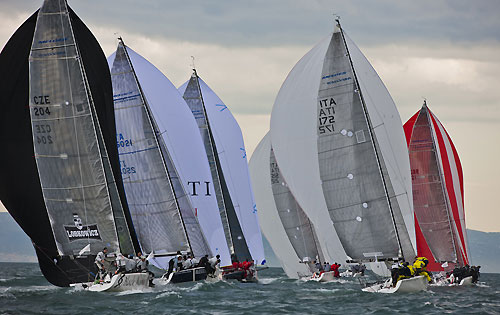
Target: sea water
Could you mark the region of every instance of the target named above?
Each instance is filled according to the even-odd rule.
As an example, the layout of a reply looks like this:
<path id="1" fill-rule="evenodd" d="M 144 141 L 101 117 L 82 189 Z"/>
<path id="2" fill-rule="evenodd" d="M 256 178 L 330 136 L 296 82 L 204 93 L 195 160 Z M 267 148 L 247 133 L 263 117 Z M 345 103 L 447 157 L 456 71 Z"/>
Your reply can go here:
<path id="1" fill-rule="evenodd" d="M 466 313 L 500 314 L 500 274 L 482 274 L 478 285 L 467 287 L 432 287 L 429 291 L 409 294 L 382 294 L 362 292 L 358 278 L 344 278 L 334 282 L 325 283 L 288 279 L 280 268 L 272 268 L 259 272 L 260 283 L 219 282 L 209 283 L 204 281 L 193 283 L 170 285 L 148 289 L 117 293 L 98 293 L 54 286 L 47 282 L 41 273 L 37 264 L 15 263 L 0 263 L 0 314 L 195 314 L 269 314 L 284 313 L 307 314 L 421 314 Z M 368 276 L 368 281 L 376 281 L 374 274 Z"/>

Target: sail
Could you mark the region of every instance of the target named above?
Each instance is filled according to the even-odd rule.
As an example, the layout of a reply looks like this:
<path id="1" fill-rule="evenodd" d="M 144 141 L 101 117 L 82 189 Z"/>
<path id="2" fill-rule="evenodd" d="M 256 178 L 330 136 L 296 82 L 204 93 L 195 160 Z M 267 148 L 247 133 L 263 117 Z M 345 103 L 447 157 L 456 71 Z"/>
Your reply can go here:
<path id="1" fill-rule="evenodd" d="M 271 147 L 270 160 L 270 167 L 271 185 L 274 199 L 280 220 L 295 251 L 300 261 L 304 263 L 311 263 L 315 260 L 319 260 L 320 262 L 324 262 L 324 258 L 318 244 L 314 229 L 309 219 L 295 199 L 284 179 L 280 171 L 279 166 L 276 161 L 272 148 Z"/>
<path id="2" fill-rule="evenodd" d="M 444 269 L 440 266 L 444 262 L 449 262 L 462 266 L 469 263 L 463 206 L 463 177 L 459 159 L 450 137 L 440 122 L 425 104 L 422 109 L 409 120 L 404 126 L 408 142 L 413 188 L 413 197 L 415 212 L 415 221 L 417 228 L 417 249 L 418 255 L 427 255 L 430 261 L 428 269 L 432 271 L 439 271 Z"/>
<path id="3" fill-rule="evenodd" d="M 153 65 L 127 46 L 127 51 L 143 93 L 149 106 L 160 135 L 164 144 L 161 148 L 167 158 L 166 163 L 180 208 L 185 210 L 191 203 L 191 213 L 188 211 L 181 213 L 194 253 L 200 252 L 196 247 L 204 243 L 199 239 L 198 224 L 213 255 L 220 254 L 223 266 L 231 263 L 229 251 L 227 246 L 214 192 L 209 165 L 197 125 L 189 109 L 173 84 Z M 156 257 L 152 261 L 161 267 L 168 266 L 168 258 Z M 117 53 L 113 53 L 108 59 L 110 69 Z M 186 192 L 187 196 L 181 194 L 182 189 Z"/>
<path id="4" fill-rule="evenodd" d="M 315 213 L 308 213 L 309 209 L 328 214 L 334 224 L 334 230 L 340 239 L 347 255 L 352 259 L 364 260 L 376 257 L 397 258 L 402 255 L 411 259 L 414 253 L 411 234 L 413 223 L 407 216 L 412 213 L 408 190 L 410 178 L 404 174 L 405 166 L 409 171 L 409 160 L 403 155 L 403 161 L 398 160 L 405 148 L 402 128 L 397 129 L 397 111 L 385 88 L 376 74 L 357 47 L 347 40 L 348 50 L 340 30 L 321 42 L 300 60 L 289 75 L 281 88 L 275 103 L 271 119 L 271 135 L 277 161 L 285 179 L 294 195 L 316 227 Z M 318 187 L 325 202 L 324 207 L 309 207 L 311 196 L 303 195 L 313 190 L 304 188 L 306 182 L 309 187 Z M 375 115 L 378 123 L 374 125 L 370 115 L 377 109 L 385 115 Z M 366 77 L 358 83 L 353 74 L 353 69 L 360 70 L 359 77 Z M 374 98 L 367 103 L 360 97 L 360 93 Z M 394 141 L 386 135 L 396 133 Z"/>
<path id="5" fill-rule="evenodd" d="M 241 130 L 236 120 L 231 113 L 229 109 L 215 93 L 199 76 L 198 80 L 203 98 L 203 102 L 217 150 L 217 154 L 230 196 L 244 236 L 253 259 L 259 263 L 265 260 L 264 252 L 261 233 L 248 169 L 247 156 Z M 179 92 L 183 95 L 189 81 L 179 87 Z"/>
<path id="6" fill-rule="evenodd" d="M 210 167 L 212 176 L 220 214 L 222 221 L 228 246 L 233 254 L 235 254 L 239 260 L 249 259 L 252 257 L 248 247 L 247 242 L 237 215 L 234 202 L 229 190 L 226 178 L 229 178 L 229 174 L 224 173 L 221 163 L 210 122 L 206 111 L 198 77 L 195 70 L 189 81 L 184 92 L 183 96 L 197 122 L 203 141 Z"/>
<path id="7" fill-rule="evenodd" d="M 45 1 L 41 9 L 27 20 L 12 37 L 0 55 L 0 63 L 3 70 L 0 79 L 6 95 L 10 95 L 3 104 L 4 109 L 11 114 L 4 116 L 1 126 L 9 131 L 10 136 L 3 139 L 6 151 L 2 158 L 3 173 L 0 194 L 2 201 L 33 242 L 42 272 L 51 283 L 62 286 L 93 279 L 95 268 L 93 255 L 105 246 L 131 253 L 138 247 L 128 212 L 119 170 L 115 137 L 112 103 L 111 83 L 103 52 L 92 34 L 65 2 L 66 1 Z M 90 251 L 85 251 L 89 256 L 75 256 L 90 244 Z M 80 111 L 81 116 L 72 114 L 73 110 Z M 80 152 L 81 159 L 76 158 Z M 68 129 L 71 120 L 73 125 Z"/>
<path id="8" fill-rule="evenodd" d="M 266 238 L 269 242 L 280 263 L 288 277 L 297 279 L 298 278 L 310 275 L 310 271 L 306 264 L 300 263 L 298 259 L 295 251 L 282 224 L 276 224 L 280 219 L 274 198 L 271 186 L 271 175 L 269 169 L 270 154 L 271 150 L 270 136 L 268 132 L 260 142 L 253 153 L 249 163 L 249 168 L 253 186 L 262 231 Z"/>
<path id="9" fill-rule="evenodd" d="M 154 251 L 156 255 L 161 254 L 174 253 L 179 250 L 187 252 L 191 250 L 177 198 L 165 160 L 170 160 L 168 153 L 164 155 L 160 147 L 163 142 L 158 133 L 146 99 L 138 82 L 122 41 L 119 42 L 111 71 L 114 99 L 117 134 L 117 141 L 120 157 L 120 162 L 126 195 L 136 231 L 142 250 L 149 253 Z M 180 195 L 186 196 L 181 185 Z M 194 253 L 199 256 L 209 252 Z M 189 207 L 186 211 L 193 212 Z"/>

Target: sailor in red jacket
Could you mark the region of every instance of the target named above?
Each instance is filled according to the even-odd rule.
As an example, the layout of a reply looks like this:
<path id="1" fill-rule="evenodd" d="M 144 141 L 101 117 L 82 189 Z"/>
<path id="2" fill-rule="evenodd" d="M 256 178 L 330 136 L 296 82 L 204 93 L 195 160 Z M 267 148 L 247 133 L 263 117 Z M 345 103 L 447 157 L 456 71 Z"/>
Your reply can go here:
<path id="1" fill-rule="evenodd" d="M 341 265 L 336 262 L 335 263 L 331 265 L 331 267 L 332 268 L 329 270 L 334 272 L 334 277 L 338 278 L 340 277 L 339 268 Z"/>

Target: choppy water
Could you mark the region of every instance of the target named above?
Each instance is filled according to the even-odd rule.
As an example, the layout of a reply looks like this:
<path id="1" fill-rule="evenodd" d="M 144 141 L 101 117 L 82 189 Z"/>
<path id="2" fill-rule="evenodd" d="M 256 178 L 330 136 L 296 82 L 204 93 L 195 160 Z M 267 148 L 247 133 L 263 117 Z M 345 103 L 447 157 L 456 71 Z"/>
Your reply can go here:
<path id="1" fill-rule="evenodd" d="M 181 314 L 270 314 L 281 313 L 326 314 L 338 313 L 347 314 L 364 314 L 417 313 L 421 314 L 466 313 L 500 314 L 500 274 L 482 274 L 480 285 L 471 287 L 442 287 L 415 294 L 390 294 L 386 295 L 362 292 L 357 279 L 342 279 L 338 282 L 320 283 L 288 279 L 280 268 L 272 268 L 259 272 L 261 282 L 257 284 L 245 284 L 234 282 L 202 283 L 171 285 L 146 290 L 121 293 L 96 293 L 76 290 L 72 288 L 60 288 L 50 285 L 41 274 L 37 264 L 22 264 L 0 263 L 0 314 L 126 314 Z"/>

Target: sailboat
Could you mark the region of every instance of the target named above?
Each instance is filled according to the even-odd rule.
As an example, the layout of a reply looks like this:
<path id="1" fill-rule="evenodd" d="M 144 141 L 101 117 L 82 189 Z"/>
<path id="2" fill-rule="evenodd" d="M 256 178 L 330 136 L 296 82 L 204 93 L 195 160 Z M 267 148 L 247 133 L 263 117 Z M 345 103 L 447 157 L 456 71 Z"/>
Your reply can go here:
<path id="1" fill-rule="evenodd" d="M 271 185 L 270 158 L 271 149 L 270 136 L 268 132 L 264 138 L 260 141 L 253 153 L 249 163 L 249 168 L 253 186 L 257 207 L 259 210 L 259 218 L 263 234 L 269 242 L 284 271 L 289 278 L 297 279 L 311 277 L 311 271 L 307 265 L 299 261 L 299 256 L 292 245 L 287 232 L 282 224 L 277 224 L 277 222 L 281 222 Z"/>
<path id="2" fill-rule="evenodd" d="M 124 44 L 120 37 L 117 50 L 109 59 L 112 80 L 117 130 L 117 141 L 120 158 L 120 164 L 130 211 L 141 248 L 146 252 L 155 252 L 152 262 L 160 268 L 167 269 L 169 260 L 175 257 L 177 252 L 191 253 L 196 257 L 223 253 L 229 258 L 228 250 L 224 248 L 225 243 L 213 244 L 213 253 L 198 220 L 198 213 L 193 207 L 172 156 L 173 151 L 166 144 L 164 137 L 177 137 L 192 144 L 197 140 L 201 146 L 201 140 L 194 124 L 183 124 L 179 131 L 172 132 L 171 126 L 162 131 L 153 114 L 150 103 L 161 103 L 156 105 L 178 109 L 179 102 L 184 102 L 173 85 L 151 64 Z M 200 211 L 200 218 L 206 221 L 205 228 L 211 237 L 216 230 L 220 232 L 219 239 L 223 240 L 223 231 L 216 207 L 206 207 Z M 174 283 L 205 279 L 207 275 L 204 267 L 200 267 L 173 273 L 168 282 Z M 145 76 L 151 76 L 159 75 L 157 82 L 161 85 L 157 89 L 144 89 L 143 81 L 147 86 L 148 80 L 140 80 Z M 205 163 L 208 170 L 208 163 L 195 152 L 191 152 L 188 162 L 192 165 Z M 162 99 L 154 98 L 158 91 L 162 91 Z M 194 120 L 188 112 L 185 118 Z M 192 132 L 186 130 L 190 125 Z M 168 91 L 174 96 L 169 98 Z M 136 72 L 136 64 L 140 70 Z"/>
<path id="3" fill-rule="evenodd" d="M 47 280 L 58 287 L 94 281 L 96 271 L 94 258 L 105 246 L 112 252 L 133 254 L 140 249 L 132 223 L 122 183 L 116 144 L 111 82 L 104 55 L 95 38 L 64 0 L 45 0 L 41 8 L 30 17 L 14 34 L 0 55 L 1 81 L 8 96 L 4 103 L 4 109 L 10 114 L 3 116 L 2 127 L 10 130 L 9 137 L 2 135 L 6 151 L 2 156 L 3 182 L 0 189 L 0 198 L 10 213 L 31 239 L 35 248 L 41 270 Z M 143 274 L 118 283 L 114 288 L 118 290 L 148 286 L 148 274 Z"/>
<path id="4" fill-rule="evenodd" d="M 256 198 L 262 219 L 262 228 L 274 251 L 275 250 L 283 268 L 289 277 L 308 279 L 315 273 L 315 262 L 326 262 L 323 254 L 313 225 L 295 198 L 285 182 L 275 158 L 268 134 L 265 135 L 254 152 L 250 161 L 250 169 L 255 189 Z M 318 281 L 333 280 L 333 273 L 328 271 L 312 279 Z"/>
<path id="5" fill-rule="evenodd" d="M 413 202 L 415 210 L 415 220 L 418 256 L 425 256 L 430 260 L 426 270 L 435 272 L 451 270 L 455 267 L 462 267 L 469 264 L 469 253 L 466 233 L 463 192 L 463 179 L 462 168 L 457 151 L 449 135 L 442 124 L 424 101 L 422 108 L 405 123 L 404 128 L 408 146 L 411 168 L 413 191 Z"/>
<path id="6" fill-rule="evenodd" d="M 189 81 L 182 85 L 179 89 L 198 124 L 210 166 L 217 200 L 228 246 L 232 256 L 232 261 L 253 261 L 257 264 L 264 264 L 265 260 L 261 234 L 248 169 L 245 149 L 240 128 L 227 107 L 198 75 L 194 68 L 193 73 Z M 250 280 L 249 274 L 241 271 L 229 272 L 232 268 L 225 268 L 224 277 L 242 280 Z"/>
<path id="7" fill-rule="evenodd" d="M 383 267 L 381 271 L 387 274 L 392 263 L 415 258 L 415 241 L 410 170 L 402 125 L 398 112 L 387 90 L 373 68 L 357 47 L 344 32 L 338 19 L 334 33 L 323 40 L 302 58 L 293 69 L 281 87 L 274 105 L 271 118 L 271 143 L 283 176 L 297 200 L 303 207 L 304 211 L 325 211 L 333 223 L 333 227 L 348 258 L 348 263 L 367 262 Z M 325 207 L 310 207 L 311 192 L 317 187 L 321 194 L 316 195 L 326 203 Z M 409 281 L 418 284 L 411 289 L 426 289 L 426 284 L 417 277 Z M 317 226 L 312 214 L 311 221 Z"/>

